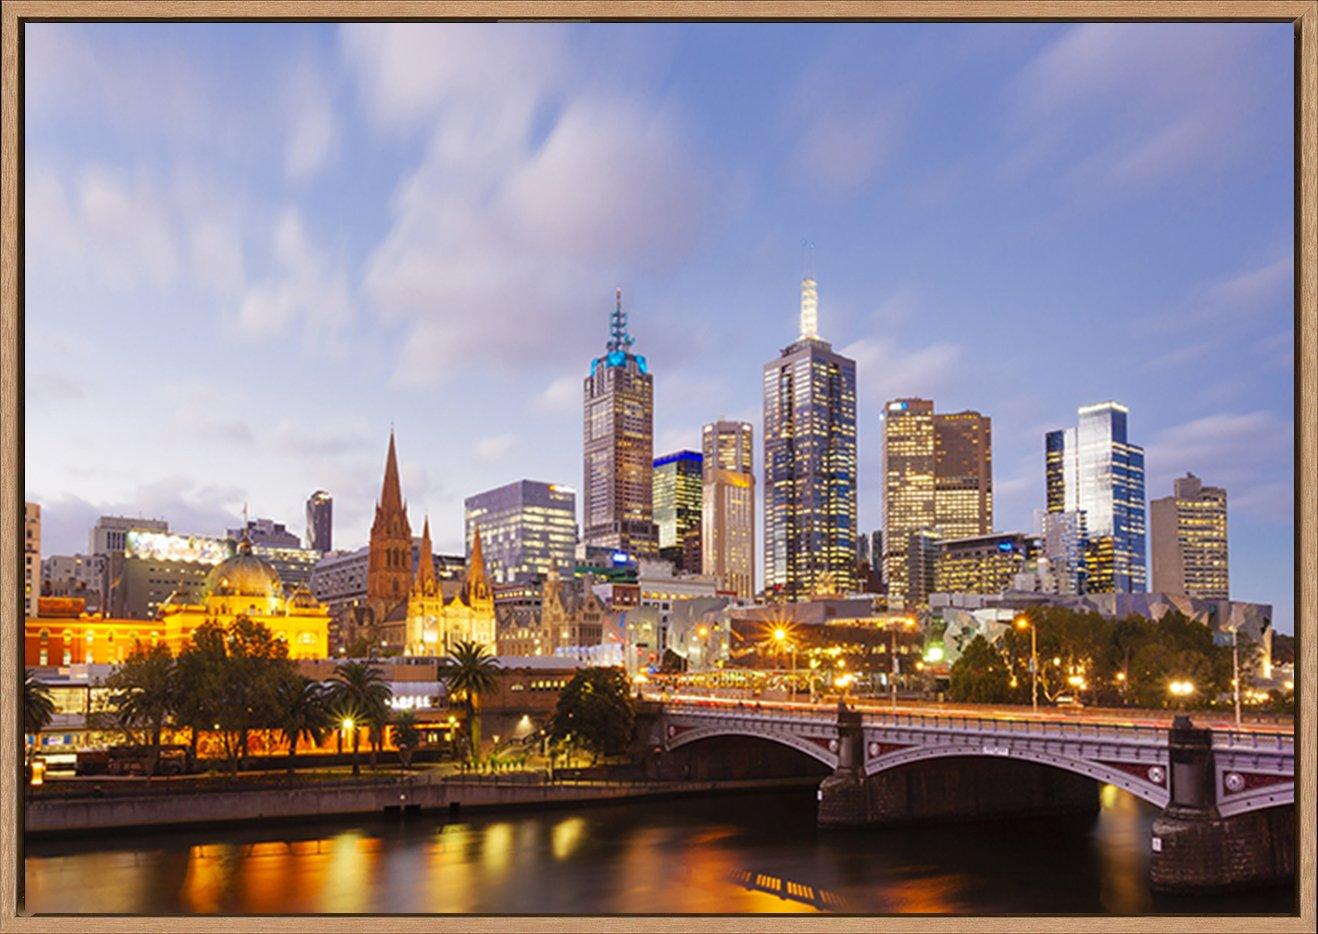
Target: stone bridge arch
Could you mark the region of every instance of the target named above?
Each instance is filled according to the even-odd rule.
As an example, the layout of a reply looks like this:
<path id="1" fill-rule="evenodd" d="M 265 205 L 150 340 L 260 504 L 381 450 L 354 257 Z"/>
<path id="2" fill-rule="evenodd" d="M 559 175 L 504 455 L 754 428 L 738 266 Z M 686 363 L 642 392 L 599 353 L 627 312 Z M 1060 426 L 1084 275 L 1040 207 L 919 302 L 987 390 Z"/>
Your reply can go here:
<path id="1" fill-rule="evenodd" d="M 676 730 L 670 725 L 665 745 L 669 752 L 703 741 L 725 738 L 744 738 L 768 742 L 794 750 L 811 758 L 829 770 L 835 769 L 838 764 L 835 740 L 807 738 L 783 731 L 758 727 L 752 724 L 720 723 L 705 726 Z"/>
<path id="2" fill-rule="evenodd" d="M 950 744 L 919 746 L 887 753 L 867 760 L 864 774 L 869 778 L 915 763 L 941 759 L 966 758 L 996 761 L 1008 760 L 1050 767 L 1102 783 L 1112 784 L 1157 807 L 1166 807 L 1170 797 L 1166 787 L 1168 767 L 1160 763 L 1121 763 L 1121 767 L 1087 759 L 1079 759 L 1058 753 L 1004 746 L 987 753 L 983 747 Z"/>

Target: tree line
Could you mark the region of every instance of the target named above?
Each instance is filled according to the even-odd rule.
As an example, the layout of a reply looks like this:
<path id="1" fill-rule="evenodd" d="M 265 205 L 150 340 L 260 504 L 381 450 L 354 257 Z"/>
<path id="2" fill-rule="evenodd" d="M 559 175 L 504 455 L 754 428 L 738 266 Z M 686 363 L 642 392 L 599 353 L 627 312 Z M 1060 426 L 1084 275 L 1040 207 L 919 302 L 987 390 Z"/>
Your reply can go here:
<path id="1" fill-rule="evenodd" d="M 299 745 L 318 745 L 340 728 L 352 734 L 352 774 L 359 775 L 361 732 L 366 730 L 372 767 L 384 746 L 388 729 L 405 767 L 421 743 L 421 734 L 411 713 L 394 713 L 390 703 L 393 694 L 380 669 L 366 662 L 349 661 L 339 664 L 330 679 L 320 682 L 302 675 L 288 656 L 286 643 L 257 621 L 240 615 L 227 626 L 216 621 L 202 623 L 176 657 L 165 643 L 138 644 L 102 684 L 108 691 L 107 709 L 92 716 L 87 725 L 116 728 L 149 749 L 148 773 L 157 771 L 165 730 L 188 732 L 190 761 L 196 760 L 199 739 L 204 733 L 218 737 L 228 771 L 235 775 L 248 755 L 251 735 L 263 731 L 276 733 L 288 747 L 287 771 L 293 773 Z M 481 697 L 495 689 L 498 664 L 482 645 L 457 643 L 441 674 L 452 697 L 461 701 L 465 711 L 465 750 L 470 757 L 479 748 L 478 708 Z M 36 735 L 51 721 L 53 710 L 50 694 L 29 672 L 24 685 L 24 732 Z"/>
<path id="2" fill-rule="evenodd" d="M 1159 708 L 1213 703 L 1233 692 L 1232 646 L 1215 644 L 1211 628 L 1174 611 L 1155 621 L 1138 615 L 1114 620 L 1097 614 L 1044 606 L 1021 614 L 1022 625 L 1013 625 L 992 642 L 978 634 L 963 647 L 950 672 L 949 695 L 952 701 L 1027 704 L 1031 701 L 1031 626 L 1037 646 L 1039 698 L 1048 703 L 1070 695 L 1096 705 Z M 1242 690 L 1262 648 L 1241 634 L 1238 647 Z M 1175 681 L 1194 685 L 1192 694 L 1172 694 L 1167 687 Z"/>

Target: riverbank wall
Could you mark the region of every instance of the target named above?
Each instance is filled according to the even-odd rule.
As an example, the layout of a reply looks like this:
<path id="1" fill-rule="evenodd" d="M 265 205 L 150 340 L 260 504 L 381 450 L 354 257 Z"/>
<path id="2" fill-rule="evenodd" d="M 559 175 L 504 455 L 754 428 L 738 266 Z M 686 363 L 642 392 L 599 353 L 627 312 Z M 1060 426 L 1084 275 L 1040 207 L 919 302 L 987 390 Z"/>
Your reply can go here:
<path id="1" fill-rule="evenodd" d="M 818 778 L 770 778 L 727 781 L 579 782 L 531 783 L 527 781 L 448 778 L 431 781 L 419 778 L 385 782 L 363 781 L 278 788 L 174 790 L 118 796 L 31 798 L 24 803 L 25 832 L 30 835 L 65 836 L 128 829 L 158 829 L 202 825 L 220 825 L 306 819 L 444 811 L 453 816 L 472 810 L 554 809 L 657 798 L 708 796 L 762 790 L 816 787 Z"/>

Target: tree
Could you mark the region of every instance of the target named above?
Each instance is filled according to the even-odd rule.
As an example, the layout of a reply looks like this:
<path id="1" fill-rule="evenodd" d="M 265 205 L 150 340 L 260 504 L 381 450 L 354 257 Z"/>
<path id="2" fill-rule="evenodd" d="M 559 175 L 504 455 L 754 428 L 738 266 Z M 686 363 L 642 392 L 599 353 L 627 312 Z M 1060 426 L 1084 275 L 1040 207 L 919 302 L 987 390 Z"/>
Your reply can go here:
<path id="1" fill-rule="evenodd" d="M 312 743 L 319 744 L 334 726 L 331 712 L 327 703 L 327 689 L 320 683 L 301 675 L 291 673 L 277 684 L 275 698 L 279 713 L 278 727 L 288 744 L 287 773 L 291 776 L 294 772 L 297 747 L 300 740 L 305 739 Z"/>
<path id="2" fill-rule="evenodd" d="M 952 701 L 982 703 L 1003 703 L 1012 700 L 1011 674 L 1001 653 L 981 635 L 977 635 L 967 645 L 950 669 L 949 694 Z"/>
<path id="3" fill-rule="evenodd" d="M 105 685 L 111 692 L 110 702 L 118 725 L 127 731 L 145 730 L 151 750 L 147 773 L 154 774 L 158 765 L 163 727 L 173 712 L 177 694 L 177 686 L 175 662 L 167 644 L 147 645 L 138 641 L 124 661 L 106 678 Z"/>
<path id="4" fill-rule="evenodd" d="M 53 720 L 54 703 L 48 687 L 36 678 L 36 673 L 30 669 L 26 669 L 23 683 L 23 714 L 24 732 L 33 736 L 35 745 L 39 745 L 40 732 Z"/>
<path id="5" fill-rule="evenodd" d="M 248 736 L 251 730 L 275 726 L 279 718 L 276 697 L 277 686 L 292 673 L 292 664 L 287 657 L 287 646 L 264 626 L 244 616 L 239 616 L 227 627 L 213 621 L 204 623 L 194 631 L 190 642 L 180 654 L 181 708 L 194 731 L 194 746 L 197 729 L 208 726 L 219 731 L 225 756 L 231 771 L 235 776 L 247 750 Z"/>
<path id="6" fill-rule="evenodd" d="M 352 722 L 352 769 L 354 777 L 360 774 L 359 756 L 360 724 L 372 723 L 386 716 L 392 691 L 384 681 L 380 670 L 370 664 L 356 661 L 342 664 L 336 670 L 333 677 L 334 706 L 344 722 Z"/>
<path id="7" fill-rule="evenodd" d="M 411 766 L 412 755 L 422 742 L 422 735 L 417 727 L 414 715 L 410 712 L 404 712 L 399 714 L 394 721 L 393 730 L 394 741 L 404 768 L 408 770 Z"/>
<path id="8" fill-rule="evenodd" d="M 479 723 L 476 715 L 481 696 L 492 692 L 496 689 L 499 664 L 483 645 L 469 641 L 459 641 L 447 659 L 447 667 L 443 675 L 450 696 L 461 699 L 465 707 L 465 725 L 469 746 L 469 758 L 475 759 L 479 753 Z"/>
<path id="9" fill-rule="evenodd" d="M 623 752 L 630 741 L 634 726 L 635 716 L 630 687 L 625 672 L 617 667 L 592 667 L 579 670 L 561 692 L 551 723 L 551 734 L 557 742 L 569 737 L 591 752 L 594 759 Z"/>

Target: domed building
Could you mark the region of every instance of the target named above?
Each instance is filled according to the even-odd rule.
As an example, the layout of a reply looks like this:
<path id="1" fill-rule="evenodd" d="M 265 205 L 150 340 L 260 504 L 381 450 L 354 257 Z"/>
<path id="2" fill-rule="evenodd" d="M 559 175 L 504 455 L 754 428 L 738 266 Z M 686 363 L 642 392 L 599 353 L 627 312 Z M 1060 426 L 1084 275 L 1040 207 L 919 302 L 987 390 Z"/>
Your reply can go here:
<path id="1" fill-rule="evenodd" d="M 245 616 L 269 629 L 276 637 L 287 642 L 289 658 L 328 658 L 328 635 L 330 616 L 327 608 L 316 600 L 305 585 L 300 585 L 286 596 L 281 578 L 271 563 L 252 553 L 251 541 L 244 535 L 234 554 L 214 567 L 208 576 L 202 603 L 190 604 L 167 601 L 159 611 L 170 643 L 185 644 L 194 630 L 204 622 L 214 621 L 227 626 L 240 616 Z"/>

